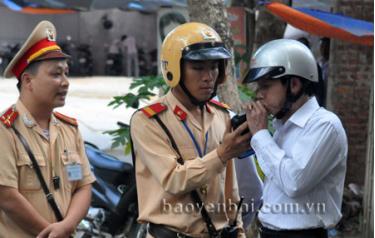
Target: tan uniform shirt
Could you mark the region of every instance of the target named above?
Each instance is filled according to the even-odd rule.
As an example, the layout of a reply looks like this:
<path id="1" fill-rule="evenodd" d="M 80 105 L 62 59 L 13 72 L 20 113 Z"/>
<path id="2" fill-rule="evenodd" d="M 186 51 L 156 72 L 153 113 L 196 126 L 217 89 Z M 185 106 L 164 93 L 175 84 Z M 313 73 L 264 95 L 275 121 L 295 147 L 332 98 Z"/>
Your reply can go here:
<path id="1" fill-rule="evenodd" d="M 181 103 L 170 93 L 158 100 L 169 108 L 158 115 L 170 131 L 185 161 L 184 165 L 178 164 L 176 160 L 178 156 L 172 147 L 167 136 L 155 119 L 149 118 L 141 111 L 137 112 L 132 119 L 131 132 L 136 154 L 136 174 L 139 208 L 139 221 L 166 225 L 175 230 L 196 237 L 208 237 L 206 226 L 199 211 L 195 206 L 190 196 L 191 190 L 197 190 L 208 211 L 216 229 L 220 229 L 227 225 L 229 220 L 233 222 L 236 211 L 236 205 L 239 200 L 238 189 L 233 160 L 228 161 L 225 167 L 218 156 L 216 148 L 221 141 L 225 130 L 226 122 L 229 118 L 229 114 L 223 109 L 210 105 L 204 110 L 203 125 L 201 126 Z M 199 158 L 192 140 L 182 123 L 178 115 L 173 112 L 177 106 L 187 113 L 186 122 L 199 144 L 200 148 L 204 148 L 206 131 L 208 132 L 207 153 L 203 158 Z M 242 228 L 242 221 L 239 215 L 237 225 Z M 245 237 L 241 228 L 241 237 Z"/>
<path id="2" fill-rule="evenodd" d="M 77 127 L 61 121 L 52 115 L 49 127 L 50 140 L 46 138 L 41 128 L 40 128 L 20 100 L 16 105 L 16 111 L 20 114 L 13 124 L 26 139 L 38 163 L 44 178 L 60 209 L 64 217 L 69 207 L 73 193 L 79 188 L 87 184 L 93 183 L 95 179 L 91 173 L 90 168 L 85 152 L 82 139 Z M 46 199 L 35 172 L 31 165 L 31 161 L 22 144 L 11 128 L 6 128 L 4 124 L 0 122 L 0 146 L 1 150 L 0 157 L 0 185 L 16 188 L 45 219 L 52 223 L 56 221 L 53 211 L 50 207 Z M 0 237 L 10 237 L 25 238 L 34 236 L 27 233 L 9 218 L 6 213 L 0 210 Z M 83 178 L 78 181 L 69 182 L 66 169 L 68 164 L 80 164 Z M 52 183 L 52 176 L 60 176 L 60 188 L 55 190 Z"/>

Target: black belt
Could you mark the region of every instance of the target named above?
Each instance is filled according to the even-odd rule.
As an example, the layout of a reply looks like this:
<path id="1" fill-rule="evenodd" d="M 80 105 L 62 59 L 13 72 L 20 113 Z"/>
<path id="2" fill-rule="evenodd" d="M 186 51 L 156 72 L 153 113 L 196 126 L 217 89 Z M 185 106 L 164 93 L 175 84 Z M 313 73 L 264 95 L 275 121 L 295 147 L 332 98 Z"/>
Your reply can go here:
<path id="1" fill-rule="evenodd" d="M 261 238 L 326 238 L 328 237 L 327 230 L 323 228 L 304 229 L 298 230 L 274 230 L 266 228 L 262 226 L 260 226 L 259 231 L 260 229 Z"/>
<path id="2" fill-rule="evenodd" d="M 166 226 L 157 224 L 149 223 L 148 230 L 149 233 L 155 238 L 193 238 L 193 237 L 185 235 L 184 234 L 173 231 L 167 228 Z"/>

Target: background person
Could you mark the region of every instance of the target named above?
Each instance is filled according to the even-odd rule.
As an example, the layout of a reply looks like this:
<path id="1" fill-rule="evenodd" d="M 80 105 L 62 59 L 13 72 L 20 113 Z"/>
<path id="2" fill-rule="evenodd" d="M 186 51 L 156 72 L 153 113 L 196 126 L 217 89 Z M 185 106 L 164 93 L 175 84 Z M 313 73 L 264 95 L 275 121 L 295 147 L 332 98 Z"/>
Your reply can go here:
<path id="1" fill-rule="evenodd" d="M 136 44 L 135 38 L 132 36 L 123 35 L 121 38 L 122 45 L 122 49 L 124 58 L 123 62 L 125 63 L 123 69 L 126 70 L 125 73 L 126 76 L 130 76 L 137 77 L 139 76 L 139 65 L 138 52 Z"/>
<path id="2" fill-rule="evenodd" d="M 321 105 L 325 106 L 326 104 L 327 90 L 329 71 L 329 64 L 330 44 L 330 38 L 325 37 L 320 39 L 320 57 L 318 63 L 321 69 L 322 79 L 323 83 L 322 98 L 322 103 Z"/>

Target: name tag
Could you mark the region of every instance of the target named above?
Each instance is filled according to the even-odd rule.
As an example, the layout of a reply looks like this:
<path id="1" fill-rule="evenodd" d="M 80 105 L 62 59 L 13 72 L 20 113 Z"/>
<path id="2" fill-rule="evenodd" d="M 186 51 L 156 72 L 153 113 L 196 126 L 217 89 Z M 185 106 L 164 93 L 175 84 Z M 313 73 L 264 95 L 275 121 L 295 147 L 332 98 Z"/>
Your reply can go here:
<path id="1" fill-rule="evenodd" d="M 66 167 L 66 171 L 68 176 L 68 180 L 70 181 L 74 181 L 81 180 L 83 176 L 82 175 L 82 169 L 80 164 L 73 164 L 71 165 L 67 165 Z"/>

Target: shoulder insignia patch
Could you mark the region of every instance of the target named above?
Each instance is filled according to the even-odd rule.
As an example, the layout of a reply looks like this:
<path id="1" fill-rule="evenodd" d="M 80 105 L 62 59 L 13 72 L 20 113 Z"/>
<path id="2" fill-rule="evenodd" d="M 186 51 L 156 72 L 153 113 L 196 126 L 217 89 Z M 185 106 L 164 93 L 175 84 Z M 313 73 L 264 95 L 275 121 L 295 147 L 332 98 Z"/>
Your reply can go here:
<path id="1" fill-rule="evenodd" d="M 209 102 L 214 105 L 218 106 L 218 107 L 223 109 L 230 110 L 230 108 L 227 104 L 219 102 L 219 101 L 213 99 L 212 98 Z"/>
<path id="2" fill-rule="evenodd" d="M 157 114 L 166 110 L 167 110 L 167 106 L 161 103 L 156 103 L 151 105 L 150 105 L 143 108 L 141 110 L 148 118 L 152 117 Z"/>
<path id="3" fill-rule="evenodd" d="M 7 109 L 3 115 L 1 115 L 0 120 L 5 126 L 9 128 L 10 127 L 12 126 L 19 114 L 18 113 L 14 108 L 15 107 L 9 107 L 11 108 Z"/>
<path id="4" fill-rule="evenodd" d="M 74 118 L 69 117 L 62 114 L 58 112 L 53 112 L 54 116 L 60 120 L 64 122 L 74 126 L 77 127 L 78 127 L 78 123 L 76 119 Z"/>

